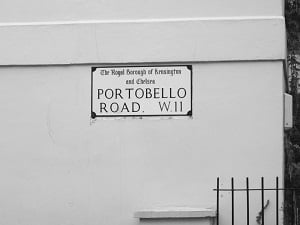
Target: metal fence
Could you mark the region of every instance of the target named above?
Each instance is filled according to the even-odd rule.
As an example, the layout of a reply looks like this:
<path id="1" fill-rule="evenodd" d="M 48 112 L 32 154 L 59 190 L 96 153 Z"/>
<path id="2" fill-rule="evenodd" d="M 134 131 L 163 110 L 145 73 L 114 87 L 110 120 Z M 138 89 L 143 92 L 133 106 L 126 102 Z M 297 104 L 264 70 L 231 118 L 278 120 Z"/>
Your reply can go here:
<path id="1" fill-rule="evenodd" d="M 269 203 L 269 201 L 265 201 L 265 192 L 268 191 L 273 191 L 275 195 L 276 207 L 275 205 L 276 225 L 279 225 L 279 191 L 291 191 L 295 192 L 295 190 L 300 190 L 300 188 L 279 188 L 279 181 L 278 177 L 276 177 L 275 182 L 275 188 L 265 188 L 264 183 L 264 177 L 261 177 L 260 188 L 249 188 L 249 178 L 247 177 L 245 181 L 245 188 L 235 188 L 234 182 L 234 178 L 231 178 L 231 188 L 226 189 L 222 188 L 220 188 L 220 180 L 218 176 L 217 181 L 217 185 L 216 189 L 212 189 L 217 192 L 217 197 L 216 220 L 216 225 L 220 225 L 219 214 L 220 216 L 220 192 L 231 192 L 231 224 L 234 225 L 235 223 L 235 192 L 245 192 L 246 198 L 246 220 L 244 224 L 249 225 L 250 218 L 249 217 L 250 213 L 250 209 L 249 204 L 250 204 L 249 195 L 250 192 L 256 191 L 260 192 L 261 206 L 261 210 L 259 214 L 259 222 L 257 219 L 257 223 L 264 225 L 265 223 L 265 209 Z"/>

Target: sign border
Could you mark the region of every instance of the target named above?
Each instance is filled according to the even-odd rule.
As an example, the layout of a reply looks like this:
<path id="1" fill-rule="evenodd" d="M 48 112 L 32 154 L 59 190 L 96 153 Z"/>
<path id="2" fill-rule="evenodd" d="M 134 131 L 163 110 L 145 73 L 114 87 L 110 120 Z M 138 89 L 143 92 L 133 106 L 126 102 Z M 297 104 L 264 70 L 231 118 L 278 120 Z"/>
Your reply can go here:
<path id="1" fill-rule="evenodd" d="M 113 66 L 115 65 L 107 66 L 92 66 L 91 69 L 91 112 L 90 117 L 93 119 L 103 117 L 167 117 L 165 116 L 170 117 L 170 116 L 177 117 L 187 116 L 191 117 L 193 113 L 192 114 L 193 110 L 192 108 L 193 104 L 193 84 L 192 86 L 193 80 L 193 66 L 184 64 L 185 65 L 149 65 L 151 66 L 143 65 L 121 65 Z M 192 109 L 185 114 L 148 114 L 136 115 L 138 114 L 130 115 L 98 115 L 94 112 L 93 111 L 93 72 L 98 68 L 113 68 L 132 67 L 173 67 L 187 67 L 187 69 L 191 71 L 190 76 L 190 81 L 191 81 L 190 85 L 191 93 L 191 104 L 190 109 Z"/>

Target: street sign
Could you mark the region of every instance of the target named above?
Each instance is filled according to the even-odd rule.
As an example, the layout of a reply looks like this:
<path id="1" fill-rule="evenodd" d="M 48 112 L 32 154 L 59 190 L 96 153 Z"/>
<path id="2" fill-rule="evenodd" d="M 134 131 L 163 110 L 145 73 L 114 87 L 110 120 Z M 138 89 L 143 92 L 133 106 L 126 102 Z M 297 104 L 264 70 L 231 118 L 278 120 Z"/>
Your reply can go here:
<path id="1" fill-rule="evenodd" d="M 124 117 L 128 116 L 132 117 L 155 116 L 192 116 L 192 65 L 160 66 L 136 66 L 114 67 L 92 67 L 91 80 L 91 117 Z"/>

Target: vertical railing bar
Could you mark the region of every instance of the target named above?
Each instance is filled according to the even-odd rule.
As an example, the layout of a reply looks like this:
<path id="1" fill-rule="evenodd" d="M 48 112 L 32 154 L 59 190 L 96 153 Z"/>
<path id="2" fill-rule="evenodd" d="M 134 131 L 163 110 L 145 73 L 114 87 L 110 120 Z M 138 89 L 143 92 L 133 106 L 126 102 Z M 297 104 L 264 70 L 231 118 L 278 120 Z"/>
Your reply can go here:
<path id="1" fill-rule="evenodd" d="M 232 176 L 231 181 L 231 188 L 232 202 L 232 225 L 234 225 L 234 179 Z"/>
<path id="2" fill-rule="evenodd" d="M 279 225 L 279 211 L 278 213 L 279 209 L 279 201 L 278 197 L 279 198 L 278 194 L 279 182 L 278 177 L 276 177 L 276 225 Z"/>
<path id="3" fill-rule="evenodd" d="M 247 225 L 249 225 L 249 180 L 247 176 L 246 181 L 246 187 L 247 201 Z"/>
<path id="4" fill-rule="evenodd" d="M 264 225 L 264 179 L 265 178 L 261 177 L 261 208 L 262 206 L 261 211 L 262 214 L 261 215 L 262 222 L 261 225 Z"/>
<path id="5" fill-rule="evenodd" d="M 298 225 L 298 208 L 296 208 L 296 225 Z"/>
<path id="6" fill-rule="evenodd" d="M 296 217 L 297 215 L 296 200 L 296 193 L 294 189 L 293 192 L 293 209 L 294 213 L 293 211 L 294 215 L 294 223 L 296 223 L 297 219 Z M 297 223 L 296 225 L 298 225 Z"/>
<path id="7" fill-rule="evenodd" d="M 216 220 L 216 225 L 219 225 L 219 176 L 217 179 L 217 205 Z"/>

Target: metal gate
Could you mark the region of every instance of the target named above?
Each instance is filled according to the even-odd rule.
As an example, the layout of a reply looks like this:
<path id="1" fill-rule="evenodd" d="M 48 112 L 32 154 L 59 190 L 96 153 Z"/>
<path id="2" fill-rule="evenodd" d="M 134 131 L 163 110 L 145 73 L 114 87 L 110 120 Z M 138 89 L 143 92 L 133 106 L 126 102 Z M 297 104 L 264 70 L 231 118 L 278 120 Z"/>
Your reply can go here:
<path id="1" fill-rule="evenodd" d="M 220 180 L 218 176 L 217 181 L 217 185 L 216 189 L 212 189 L 217 192 L 217 197 L 216 220 L 216 225 L 222 224 L 219 219 L 220 211 L 220 192 L 231 192 L 231 224 L 234 225 L 235 223 L 235 192 L 244 192 L 246 197 L 246 214 L 245 225 L 249 225 L 250 218 L 249 217 L 250 213 L 250 209 L 249 205 L 250 201 L 249 197 L 251 192 L 260 192 L 261 206 L 261 210 L 256 218 L 257 224 L 265 225 L 265 210 L 269 203 L 269 200 L 265 201 L 265 192 L 270 191 L 274 192 L 276 205 L 275 207 L 276 225 L 279 225 L 279 191 L 292 191 L 295 193 L 296 190 L 300 190 L 300 188 L 279 188 L 279 179 L 277 176 L 274 182 L 275 184 L 275 188 L 265 188 L 264 183 L 264 177 L 261 177 L 260 184 L 260 188 L 249 188 L 249 180 L 248 176 L 245 180 L 245 188 L 235 188 L 234 179 L 235 178 L 231 178 L 231 188 L 220 188 Z M 299 225 L 298 219 L 295 219 L 294 225 Z M 238 224 L 241 225 L 243 224 Z"/>

